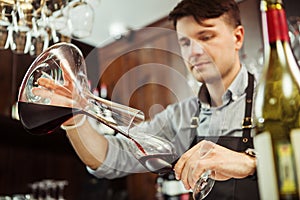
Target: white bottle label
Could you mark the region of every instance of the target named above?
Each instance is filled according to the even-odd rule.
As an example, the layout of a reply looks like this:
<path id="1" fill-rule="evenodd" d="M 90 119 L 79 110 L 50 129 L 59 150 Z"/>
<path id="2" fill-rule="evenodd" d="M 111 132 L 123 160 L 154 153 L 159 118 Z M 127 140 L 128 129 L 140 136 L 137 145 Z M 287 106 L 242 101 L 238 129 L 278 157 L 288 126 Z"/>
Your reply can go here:
<path id="1" fill-rule="evenodd" d="M 162 190 L 163 194 L 165 194 L 169 196 L 174 196 L 182 194 L 189 193 L 190 191 L 185 189 L 183 183 L 181 181 L 173 180 L 169 180 L 167 181 L 163 181 L 162 186 Z"/>
<path id="2" fill-rule="evenodd" d="M 258 181 L 259 189 L 261 200 L 279 200 L 276 176 L 275 165 L 273 158 L 273 149 L 271 140 L 271 136 L 269 132 L 265 132 L 260 134 L 259 134 L 254 137 L 254 146 L 257 152 L 258 152 L 257 157 L 257 167 Z"/>
<path id="3" fill-rule="evenodd" d="M 298 185 L 299 197 L 300 199 L 300 129 L 295 129 L 291 131 L 291 141 L 293 148 L 295 159 L 297 175 Z"/>

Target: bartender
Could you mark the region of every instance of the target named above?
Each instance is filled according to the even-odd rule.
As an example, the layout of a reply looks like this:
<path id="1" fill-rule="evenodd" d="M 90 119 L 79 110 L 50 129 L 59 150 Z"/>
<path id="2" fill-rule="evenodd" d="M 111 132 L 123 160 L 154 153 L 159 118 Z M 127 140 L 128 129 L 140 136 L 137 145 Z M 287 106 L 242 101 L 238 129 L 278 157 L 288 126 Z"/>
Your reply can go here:
<path id="1" fill-rule="evenodd" d="M 235 199 L 252 200 L 259 199 L 257 181 L 255 177 L 256 161 L 252 148 L 252 101 L 253 93 L 256 83 L 256 75 L 241 64 L 238 51 L 242 48 L 244 37 L 244 29 L 241 22 L 238 4 L 233 0 L 183 0 L 172 10 L 169 16 L 177 32 L 179 45 L 187 68 L 196 80 L 202 83 L 197 97 L 192 97 L 176 104 L 169 105 L 165 110 L 158 114 L 150 121 L 145 122 L 142 126 L 135 129 L 135 133 L 140 133 L 139 128 L 145 132 L 157 135 L 173 142 L 176 146 L 176 150 L 181 156 L 174 166 L 175 177 L 182 182 L 186 190 L 192 189 L 202 173 L 208 170 L 214 171 L 213 177 L 217 181 L 206 199 Z M 147 171 L 132 155 L 128 150 L 129 140 L 121 135 L 113 136 L 99 134 L 91 125 L 84 115 L 77 115 L 65 122 L 62 127 L 66 129 L 67 135 L 76 152 L 87 168 L 90 173 L 97 177 L 112 179 L 134 173 Z M 34 93 L 43 96 L 43 92 L 52 88 L 51 84 L 45 84 L 45 78 L 40 78 L 38 83 L 47 88 L 35 88 Z M 196 126 L 191 127 L 191 119 L 196 120 Z M 59 93 L 51 97 L 55 98 L 63 93 Z M 61 101 L 62 104 L 69 102 L 66 96 L 66 101 Z M 201 157 L 199 152 L 206 155 Z"/>

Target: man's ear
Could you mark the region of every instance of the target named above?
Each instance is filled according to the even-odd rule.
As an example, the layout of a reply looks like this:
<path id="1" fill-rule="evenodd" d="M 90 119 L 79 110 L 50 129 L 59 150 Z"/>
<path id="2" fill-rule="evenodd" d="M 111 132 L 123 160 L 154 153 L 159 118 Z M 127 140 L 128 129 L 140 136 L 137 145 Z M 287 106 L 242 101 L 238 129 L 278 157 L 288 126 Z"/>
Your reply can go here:
<path id="1" fill-rule="evenodd" d="M 243 47 L 244 37 L 244 27 L 240 25 L 238 26 L 234 29 L 234 33 L 236 48 L 237 50 L 241 49 L 242 45 Z"/>

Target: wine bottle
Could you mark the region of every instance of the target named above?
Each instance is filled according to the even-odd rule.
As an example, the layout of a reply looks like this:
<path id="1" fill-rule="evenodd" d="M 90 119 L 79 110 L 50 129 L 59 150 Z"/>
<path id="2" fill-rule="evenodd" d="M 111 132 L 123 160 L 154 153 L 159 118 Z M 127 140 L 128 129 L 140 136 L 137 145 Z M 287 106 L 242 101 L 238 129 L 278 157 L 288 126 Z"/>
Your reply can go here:
<path id="1" fill-rule="evenodd" d="M 300 164 L 299 158 L 300 134 L 300 74 L 299 67 L 295 58 L 290 43 L 286 15 L 282 0 L 261 0 L 261 9 L 262 25 L 264 45 L 264 64 L 263 73 L 257 88 L 255 103 L 255 110 L 256 134 L 254 138 L 254 145 L 258 153 L 257 169 L 259 188 L 261 199 L 284 200 L 299 200 Z"/>
<path id="2" fill-rule="evenodd" d="M 161 191 L 164 200 L 189 200 L 190 198 L 190 191 L 185 189 L 182 182 L 177 180 L 176 180 L 174 172 L 172 172 L 168 173 L 159 175 L 161 179 Z"/>

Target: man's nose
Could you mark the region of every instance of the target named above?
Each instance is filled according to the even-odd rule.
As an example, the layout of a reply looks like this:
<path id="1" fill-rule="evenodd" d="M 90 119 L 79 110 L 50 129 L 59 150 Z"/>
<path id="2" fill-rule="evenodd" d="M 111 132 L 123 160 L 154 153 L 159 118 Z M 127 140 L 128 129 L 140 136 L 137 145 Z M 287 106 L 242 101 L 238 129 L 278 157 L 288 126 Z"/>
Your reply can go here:
<path id="1" fill-rule="evenodd" d="M 192 41 L 190 47 L 190 51 L 191 55 L 196 55 L 200 56 L 198 55 L 202 55 L 206 52 L 205 51 L 202 45 L 201 44 L 194 41 Z"/>

